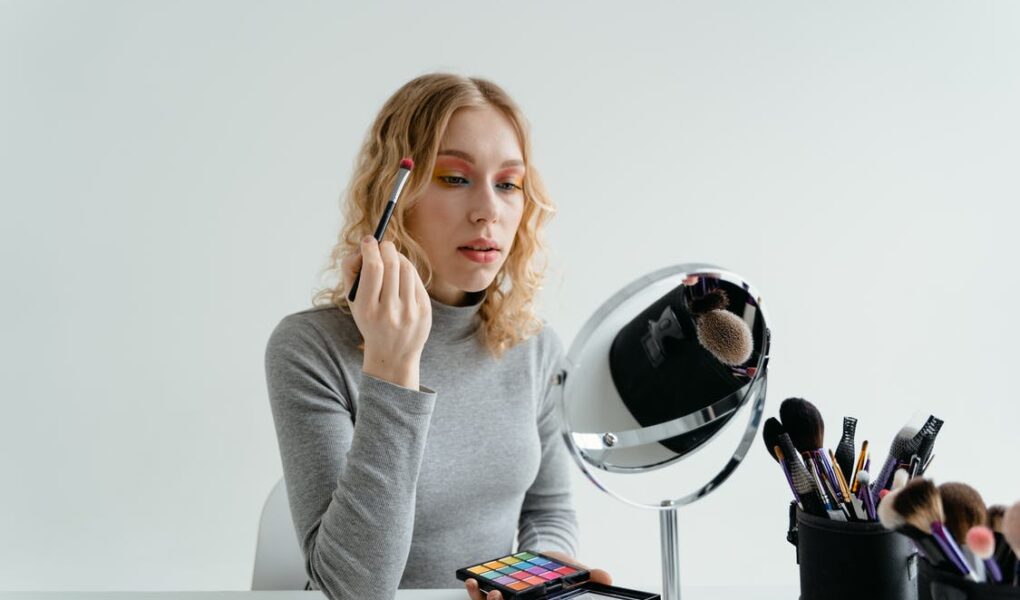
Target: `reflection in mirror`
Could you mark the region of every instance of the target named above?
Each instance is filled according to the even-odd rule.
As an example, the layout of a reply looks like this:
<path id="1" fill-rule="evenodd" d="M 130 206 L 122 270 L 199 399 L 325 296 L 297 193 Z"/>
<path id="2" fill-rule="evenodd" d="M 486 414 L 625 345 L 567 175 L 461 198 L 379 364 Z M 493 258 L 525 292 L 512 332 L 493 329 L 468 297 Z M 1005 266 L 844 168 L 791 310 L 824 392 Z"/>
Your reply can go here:
<path id="1" fill-rule="evenodd" d="M 567 411 L 572 440 L 589 463 L 606 471 L 644 470 L 661 467 L 693 454 L 721 431 L 748 398 L 751 384 L 767 356 L 767 333 L 759 299 L 752 295 L 750 285 L 739 278 L 719 271 L 697 271 L 672 277 L 675 285 L 623 325 L 613 335 L 608 351 L 608 383 L 612 391 L 574 396 Z"/>

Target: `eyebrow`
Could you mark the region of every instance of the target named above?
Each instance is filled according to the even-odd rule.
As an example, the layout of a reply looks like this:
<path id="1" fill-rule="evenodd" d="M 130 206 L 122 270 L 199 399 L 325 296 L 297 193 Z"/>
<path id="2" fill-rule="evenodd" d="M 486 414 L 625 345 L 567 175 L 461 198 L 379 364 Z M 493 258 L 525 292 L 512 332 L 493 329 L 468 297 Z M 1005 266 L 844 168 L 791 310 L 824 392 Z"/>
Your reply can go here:
<path id="1" fill-rule="evenodd" d="M 474 164 L 474 159 L 472 155 L 466 152 L 454 149 L 448 149 L 437 152 L 439 156 L 447 155 L 462 158 L 470 163 Z M 515 159 L 509 159 L 511 160 L 504 161 L 500 167 L 503 168 L 513 166 L 525 166 L 523 161 Z"/>

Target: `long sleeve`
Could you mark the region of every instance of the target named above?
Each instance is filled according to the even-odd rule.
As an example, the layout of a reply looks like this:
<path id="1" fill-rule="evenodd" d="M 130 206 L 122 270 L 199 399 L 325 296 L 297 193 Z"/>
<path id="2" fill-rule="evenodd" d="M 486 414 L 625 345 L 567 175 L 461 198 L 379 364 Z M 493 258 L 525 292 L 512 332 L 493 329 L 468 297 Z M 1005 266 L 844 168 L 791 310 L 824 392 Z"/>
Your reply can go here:
<path id="1" fill-rule="evenodd" d="M 312 322 L 294 316 L 283 319 L 270 336 L 265 353 L 266 380 L 293 520 L 305 558 L 306 570 L 310 580 L 332 600 L 393 599 L 408 558 L 414 523 L 416 488 L 436 394 L 432 389 L 411 390 L 364 374 L 354 403 L 336 356 L 330 354 L 323 335 Z"/>
<path id="2" fill-rule="evenodd" d="M 518 549 L 523 550 L 551 550 L 563 552 L 570 556 L 576 556 L 578 548 L 578 524 L 573 504 L 570 484 L 573 465 L 561 432 L 561 425 L 552 378 L 559 366 L 563 355 L 562 342 L 553 330 L 547 329 L 550 342 L 549 358 L 544 367 L 543 390 L 539 407 L 537 423 L 542 447 L 540 468 L 535 480 L 526 492 L 518 525 Z"/>

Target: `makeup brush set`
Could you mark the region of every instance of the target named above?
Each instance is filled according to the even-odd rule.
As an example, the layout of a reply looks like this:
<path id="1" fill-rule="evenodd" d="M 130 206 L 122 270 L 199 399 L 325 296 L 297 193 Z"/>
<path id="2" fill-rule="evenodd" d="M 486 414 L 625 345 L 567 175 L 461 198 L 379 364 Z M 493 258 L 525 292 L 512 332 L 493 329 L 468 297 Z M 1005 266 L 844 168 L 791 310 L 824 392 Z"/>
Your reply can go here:
<path id="1" fill-rule="evenodd" d="M 944 421 L 930 415 L 921 427 L 905 426 L 895 436 L 877 474 L 873 474 L 868 440 L 856 449 L 857 418 L 844 416 L 842 433 L 834 451 L 824 448 L 825 424 L 819 409 L 803 398 L 789 398 L 780 405 L 780 419 L 769 418 L 762 429 L 767 452 L 779 463 L 791 490 L 789 541 L 798 547 L 802 600 L 851 598 L 964 600 L 968 598 L 1020 598 L 1017 552 L 1020 542 L 1020 503 L 1008 509 L 1000 507 L 987 508 L 976 490 L 962 483 L 947 483 L 937 486 L 924 476 L 934 457 L 934 444 Z"/>
<path id="2" fill-rule="evenodd" d="M 842 435 L 834 451 L 824 449 L 825 423 L 819 410 L 811 403 L 801 398 L 788 398 L 780 405 L 780 419 L 770 418 L 764 423 L 763 436 L 768 452 L 780 464 L 789 484 L 798 508 L 809 514 L 838 521 L 877 521 L 878 494 L 891 486 L 893 473 L 901 466 L 912 477 L 923 475 L 934 457 L 934 442 L 944 422 L 932 415 L 919 430 L 906 425 L 899 431 L 877 476 L 872 477 L 869 441 L 864 441 L 858 454 L 855 442 L 857 418 L 844 416 Z"/>
<path id="3" fill-rule="evenodd" d="M 885 494 L 879 504 L 879 518 L 883 526 L 912 540 L 921 556 L 920 598 L 958 599 L 973 598 L 1020 598 L 1020 566 L 1017 556 L 1020 551 L 1020 501 L 1010 507 L 1000 506 L 986 507 L 981 494 L 967 483 L 949 482 L 938 485 L 926 478 L 909 479 L 904 471 L 898 470 L 892 490 Z"/>

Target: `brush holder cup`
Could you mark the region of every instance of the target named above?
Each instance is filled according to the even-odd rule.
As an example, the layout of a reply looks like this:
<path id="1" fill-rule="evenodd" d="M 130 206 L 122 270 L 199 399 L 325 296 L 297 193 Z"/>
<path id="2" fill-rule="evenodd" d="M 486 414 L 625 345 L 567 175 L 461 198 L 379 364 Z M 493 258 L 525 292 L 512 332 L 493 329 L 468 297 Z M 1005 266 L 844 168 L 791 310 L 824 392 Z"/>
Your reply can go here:
<path id="1" fill-rule="evenodd" d="M 788 539 L 797 549 L 801 589 L 800 600 L 917 600 L 917 556 L 912 543 L 907 537 L 886 529 L 879 522 L 851 522 L 837 521 L 808 514 L 791 505 L 791 526 Z"/>
<path id="2" fill-rule="evenodd" d="M 941 569 L 937 569 L 924 559 L 919 561 L 918 593 L 918 600 L 1020 600 L 1020 587 L 1008 585 L 974 582 L 958 574 Z"/>

